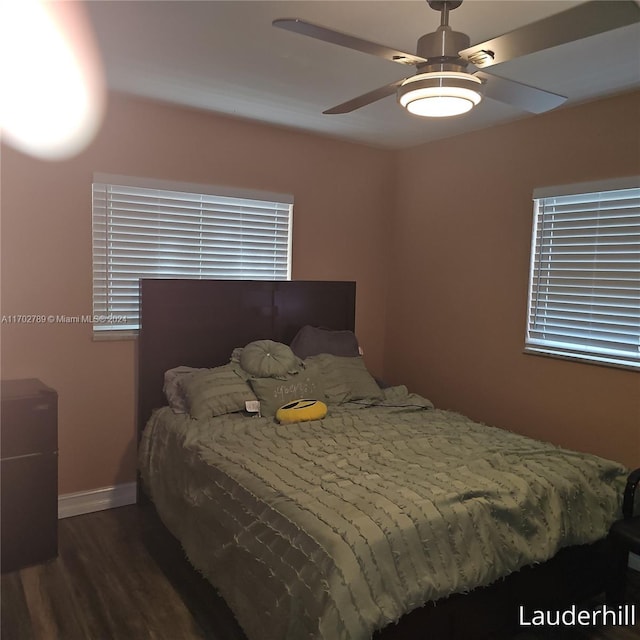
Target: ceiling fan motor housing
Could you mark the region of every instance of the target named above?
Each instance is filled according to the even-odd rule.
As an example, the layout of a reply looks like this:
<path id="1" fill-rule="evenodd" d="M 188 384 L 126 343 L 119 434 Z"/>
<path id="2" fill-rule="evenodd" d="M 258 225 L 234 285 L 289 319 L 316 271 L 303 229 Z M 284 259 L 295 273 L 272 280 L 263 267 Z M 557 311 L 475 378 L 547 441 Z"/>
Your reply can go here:
<path id="1" fill-rule="evenodd" d="M 427 0 L 430 7 L 435 10 L 440 12 L 444 10 L 452 10 L 458 8 L 462 4 L 462 0 Z"/>
<path id="2" fill-rule="evenodd" d="M 463 70 L 467 67 L 467 62 L 461 59 L 458 52 L 470 46 L 470 39 L 465 33 L 454 31 L 448 26 L 439 26 L 435 32 L 423 35 L 418 41 L 416 54 L 428 61 L 426 63 L 417 65 L 420 71 L 431 70 L 425 68 L 434 65 L 444 65 L 448 64 L 457 66 L 457 70 Z"/>

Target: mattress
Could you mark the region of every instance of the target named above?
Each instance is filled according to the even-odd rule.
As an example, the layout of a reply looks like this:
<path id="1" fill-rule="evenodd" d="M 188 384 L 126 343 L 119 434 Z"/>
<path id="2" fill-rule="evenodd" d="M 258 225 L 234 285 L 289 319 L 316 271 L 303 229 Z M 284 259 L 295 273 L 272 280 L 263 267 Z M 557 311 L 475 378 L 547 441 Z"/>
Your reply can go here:
<path id="1" fill-rule="evenodd" d="M 376 406 L 354 403 L 331 407 L 323 420 L 281 425 L 271 419 L 233 413 L 202 421 L 175 414 L 168 407 L 155 411 L 145 429 L 138 454 L 142 480 L 165 525 L 181 543 L 190 562 L 215 586 L 229 605 L 250 640 L 362 640 L 426 602 L 487 585 L 527 565 L 545 561 L 567 546 L 591 543 L 603 538 L 618 515 L 627 470 L 619 464 L 591 455 L 571 451 L 472 421 L 460 414 L 435 409 L 427 399 L 409 393 L 404 386 L 384 390 L 384 400 Z"/>

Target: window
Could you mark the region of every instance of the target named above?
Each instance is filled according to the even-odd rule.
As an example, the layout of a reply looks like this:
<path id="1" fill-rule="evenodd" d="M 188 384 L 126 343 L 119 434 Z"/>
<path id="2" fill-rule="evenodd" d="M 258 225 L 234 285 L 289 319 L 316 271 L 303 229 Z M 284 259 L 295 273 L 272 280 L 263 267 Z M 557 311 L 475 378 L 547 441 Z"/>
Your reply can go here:
<path id="1" fill-rule="evenodd" d="M 525 351 L 534 353 L 560 356 L 609 365 L 640 368 L 640 178 L 633 178 L 538 189 L 534 193 L 534 220 L 529 292 L 528 322 Z"/>
<path id="2" fill-rule="evenodd" d="M 139 278 L 185 278 L 286 280 L 291 276 L 290 244 L 291 240 L 293 197 L 286 195 L 250 191 L 244 192 L 202 185 L 176 183 L 101 174 L 95 174 L 93 186 L 93 320 L 94 336 L 106 335 L 110 332 L 136 331 L 139 327 Z"/>

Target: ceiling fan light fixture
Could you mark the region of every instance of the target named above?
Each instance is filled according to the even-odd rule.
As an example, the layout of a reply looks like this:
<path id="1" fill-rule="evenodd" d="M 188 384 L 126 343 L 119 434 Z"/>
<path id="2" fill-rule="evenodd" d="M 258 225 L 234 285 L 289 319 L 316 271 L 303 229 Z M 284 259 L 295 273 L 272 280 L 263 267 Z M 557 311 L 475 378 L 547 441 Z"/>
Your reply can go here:
<path id="1" fill-rule="evenodd" d="M 406 79 L 397 90 L 397 101 L 412 114 L 425 117 L 448 117 L 462 114 L 468 112 L 480 102 L 482 98 L 481 91 L 482 81 L 473 75 L 464 72 L 446 71 L 439 71 L 419 74 Z"/>

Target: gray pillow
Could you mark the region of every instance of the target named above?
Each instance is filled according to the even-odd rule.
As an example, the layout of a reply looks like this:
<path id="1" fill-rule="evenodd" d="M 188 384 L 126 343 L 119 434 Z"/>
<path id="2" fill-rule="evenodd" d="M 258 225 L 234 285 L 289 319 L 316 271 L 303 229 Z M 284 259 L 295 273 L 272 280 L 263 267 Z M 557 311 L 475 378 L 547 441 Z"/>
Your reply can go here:
<path id="1" fill-rule="evenodd" d="M 256 397 L 248 383 L 238 372 L 238 365 L 232 363 L 211 369 L 207 369 L 190 374 L 184 377 L 181 382 L 182 390 L 187 401 L 188 409 L 191 416 L 196 419 L 203 419 L 244 410 L 246 401 L 257 401 Z"/>
<path id="2" fill-rule="evenodd" d="M 275 378 L 286 379 L 288 375 L 296 372 L 302 369 L 302 360 L 296 356 L 288 345 L 269 340 L 259 340 L 248 344 L 242 350 L 239 356 L 240 365 L 249 374 L 258 378 Z"/>
<path id="3" fill-rule="evenodd" d="M 304 365 L 317 366 L 321 372 L 323 384 L 327 393 L 329 402 L 341 402 L 353 400 L 364 400 L 372 402 L 383 400 L 383 393 L 375 380 L 368 371 L 362 357 L 344 357 L 327 354 L 320 354 L 306 359 Z"/>
<path id="4" fill-rule="evenodd" d="M 181 386 L 181 381 L 188 375 L 200 371 L 206 370 L 206 369 L 183 366 L 179 366 L 166 371 L 164 374 L 164 382 L 163 391 L 170 407 L 176 413 L 188 413 L 188 407 L 184 392 Z"/>
<path id="5" fill-rule="evenodd" d="M 355 357 L 359 355 L 359 347 L 357 339 L 354 333 L 348 330 L 340 330 L 336 331 L 304 325 L 298 332 L 291 343 L 291 349 L 297 356 L 303 359 L 322 353 L 326 353 L 338 356 Z"/>
<path id="6" fill-rule="evenodd" d="M 294 400 L 305 399 L 321 400 L 326 403 L 326 398 L 322 384 L 322 380 L 319 371 L 314 367 L 308 367 L 297 373 L 289 376 L 285 379 L 265 378 L 255 378 L 250 380 L 251 387 L 260 401 L 260 411 L 263 416 L 274 416 L 278 408 Z"/>

